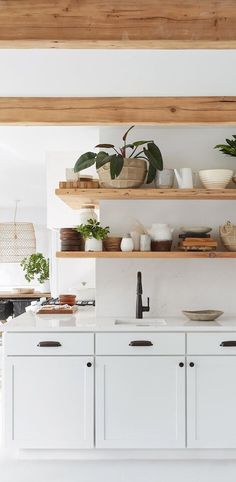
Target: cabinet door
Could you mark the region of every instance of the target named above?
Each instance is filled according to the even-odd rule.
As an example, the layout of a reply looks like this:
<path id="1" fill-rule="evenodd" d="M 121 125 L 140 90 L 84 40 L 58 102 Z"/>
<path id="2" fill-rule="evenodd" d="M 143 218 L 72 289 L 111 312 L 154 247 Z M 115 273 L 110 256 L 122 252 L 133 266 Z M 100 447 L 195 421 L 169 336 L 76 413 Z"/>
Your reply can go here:
<path id="1" fill-rule="evenodd" d="M 96 446 L 100 448 L 172 448 L 185 446 L 185 368 L 178 365 L 181 361 L 183 366 L 184 359 L 180 357 L 127 356 L 97 357 L 96 370 Z"/>
<path id="2" fill-rule="evenodd" d="M 93 357 L 44 357 L 9 357 L 6 361 L 7 366 L 6 375 L 5 402 L 7 443 L 15 444 L 18 448 L 88 448 L 93 447 L 93 401 L 94 397 L 93 388 Z"/>
<path id="3" fill-rule="evenodd" d="M 187 446 L 191 448 L 236 448 L 236 417 L 235 413 L 236 405 L 236 356 L 202 356 L 200 357 L 192 357 L 188 359 L 187 380 L 187 398 L 188 402 L 187 409 Z"/>

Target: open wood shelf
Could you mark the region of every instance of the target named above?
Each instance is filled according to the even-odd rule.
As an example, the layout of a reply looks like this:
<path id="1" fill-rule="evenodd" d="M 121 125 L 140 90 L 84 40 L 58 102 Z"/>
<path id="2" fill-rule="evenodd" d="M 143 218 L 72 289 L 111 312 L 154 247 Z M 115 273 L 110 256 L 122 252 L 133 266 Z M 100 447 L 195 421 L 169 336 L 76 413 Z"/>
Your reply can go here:
<path id="1" fill-rule="evenodd" d="M 56 255 L 57 258 L 81 258 L 112 259 L 152 259 L 176 259 L 209 258 L 232 258 L 236 259 L 236 252 L 222 252 L 218 251 L 202 252 L 186 252 L 182 251 L 158 252 L 105 252 L 107 251 L 99 252 L 93 252 L 75 251 L 71 252 L 67 251 L 57 252 Z"/>
<path id="2" fill-rule="evenodd" d="M 74 209 L 79 209 L 83 203 L 94 204 L 98 206 L 100 200 L 236 200 L 236 189 L 209 190 L 205 189 L 156 189 L 151 188 L 133 189 L 83 189 L 76 188 L 72 189 L 56 189 L 55 194 L 70 207 Z"/>

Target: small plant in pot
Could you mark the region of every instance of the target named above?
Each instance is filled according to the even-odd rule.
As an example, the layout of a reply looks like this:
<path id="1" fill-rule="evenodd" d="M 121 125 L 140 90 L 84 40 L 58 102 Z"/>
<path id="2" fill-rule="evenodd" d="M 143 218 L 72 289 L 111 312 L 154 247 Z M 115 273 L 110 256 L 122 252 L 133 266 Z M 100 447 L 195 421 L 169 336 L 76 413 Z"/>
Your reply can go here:
<path id="1" fill-rule="evenodd" d="M 103 249 L 103 241 L 107 238 L 110 231 L 108 226 L 104 227 L 101 226 L 99 222 L 93 219 L 89 219 L 86 224 L 82 224 L 76 227 L 75 230 L 81 234 L 85 241 L 85 251 L 102 251 Z"/>
<path id="2" fill-rule="evenodd" d="M 232 135 L 233 139 L 226 139 L 226 144 L 218 144 L 214 147 L 218 149 L 222 152 L 222 153 L 228 156 L 236 157 L 236 135 Z M 234 174 L 232 178 L 233 181 L 236 185 L 236 175 Z"/>
<path id="3" fill-rule="evenodd" d="M 127 134 L 136 126 L 131 126 L 122 137 L 123 141 L 123 147 L 117 148 L 112 144 L 99 144 L 95 146 L 96 148 L 109 149 L 113 151 L 111 154 L 103 150 L 97 153 L 91 152 L 87 152 L 80 156 L 74 167 L 74 172 L 79 172 L 95 164 L 99 177 L 101 187 L 110 188 L 135 188 L 139 187 L 144 183 L 145 179 L 147 184 L 151 183 L 155 178 L 157 170 L 163 170 L 163 162 L 162 155 L 160 150 L 153 140 L 141 140 L 127 143 Z"/>
<path id="4" fill-rule="evenodd" d="M 25 274 L 25 278 L 29 283 L 32 281 L 37 281 L 40 285 L 44 285 L 44 290 L 49 292 L 49 259 L 46 259 L 42 253 L 35 253 L 23 259 L 20 264 Z"/>

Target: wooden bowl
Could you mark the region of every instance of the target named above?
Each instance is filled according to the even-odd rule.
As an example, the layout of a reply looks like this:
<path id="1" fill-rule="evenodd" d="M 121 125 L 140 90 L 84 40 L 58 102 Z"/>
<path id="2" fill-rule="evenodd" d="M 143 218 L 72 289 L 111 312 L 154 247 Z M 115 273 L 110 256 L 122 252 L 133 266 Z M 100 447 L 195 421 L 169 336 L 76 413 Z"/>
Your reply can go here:
<path id="1" fill-rule="evenodd" d="M 103 247 L 104 251 L 112 251 L 114 252 L 121 251 L 120 245 L 121 245 L 122 238 L 120 237 L 108 237 L 107 239 L 103 240 Z"/>
<path id="2" fill-rule="evenodd" d="M 223 313 L 223 311 L 215 310 L 206 310 L 192 311 L 188 311 L 184 310 L 183 313 L 189 320 L 196 321 L 201 321 L 205 322 L 209 321 L 213 321 L 220 317 Z"/>

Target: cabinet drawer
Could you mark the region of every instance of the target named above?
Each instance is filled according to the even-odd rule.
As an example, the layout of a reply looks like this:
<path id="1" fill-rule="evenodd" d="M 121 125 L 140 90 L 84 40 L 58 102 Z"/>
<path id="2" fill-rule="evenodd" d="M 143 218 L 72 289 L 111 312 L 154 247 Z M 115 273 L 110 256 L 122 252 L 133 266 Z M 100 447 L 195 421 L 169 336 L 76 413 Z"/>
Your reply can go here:
<path id="1" fill-rule="evenodd" d="M 228 355 L 236 354 L 236 333 L 232 332 L 224 332 L 220 333 L 203 333 L 187 334 L 187 353 L 191 355 Z"/>
<path id="2" fill-rule="evenodd" d="M 149 332 L 145 333 L 101 333 L 96 335 L 96 354 L 99 355 L 177 355 L 185 353 L 185 335 L 181 333 L 152 333 Z"/>
<path id="3" fill-rule="evenodd" d="M 14 355 L 29 355 L 36 356 L 59 355 L 92 355 L 94 352 L 94 335 L 91 333 L 80 333 L 41 332 L 37 333 L 5 333 L 4 340 L 5 354 L 9 356 Z"/>

